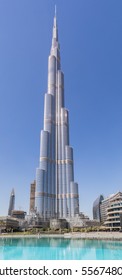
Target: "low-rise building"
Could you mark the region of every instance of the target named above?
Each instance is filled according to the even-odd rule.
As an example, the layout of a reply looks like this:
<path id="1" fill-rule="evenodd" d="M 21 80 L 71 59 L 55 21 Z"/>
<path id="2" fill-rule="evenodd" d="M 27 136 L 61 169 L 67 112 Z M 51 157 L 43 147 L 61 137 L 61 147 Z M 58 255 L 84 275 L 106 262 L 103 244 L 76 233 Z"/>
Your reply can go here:
<path id="1" fill-rule="evenodd" d="M 0 232 L 4 232 L 5 231 L 9 232 L 14 230 L 18 230 L 19 228 L 19 221 L 17 219 L 7 216 L 4 216 L 0 217 Z"/>
<path id="2" fill-rule="evenodd" d="M 26 212 L 22 210 L 13 210 L 11 216 L 18 219 L 25 219 Z"/>

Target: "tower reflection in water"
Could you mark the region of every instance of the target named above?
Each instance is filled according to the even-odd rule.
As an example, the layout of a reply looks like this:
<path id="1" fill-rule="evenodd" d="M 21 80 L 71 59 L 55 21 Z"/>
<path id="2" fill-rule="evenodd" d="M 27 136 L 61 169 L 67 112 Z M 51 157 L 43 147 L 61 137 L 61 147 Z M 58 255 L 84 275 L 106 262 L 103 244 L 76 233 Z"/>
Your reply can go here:
<path id="1" fill-rule="evenodd" d="M 90 240 L 85 239 L 83 240 L 79 239 L 61 238 L 57 238 L 46 237 L 42 238 L 6 238 L 0 239 L 0 259 L 12 260 L 13 259 L 42 260 L 84 260 L 89 259 L 93 260 L 98 259 L 104 260 L 105 259 L 122 259 L 122 242 L 114 241 Z"/>

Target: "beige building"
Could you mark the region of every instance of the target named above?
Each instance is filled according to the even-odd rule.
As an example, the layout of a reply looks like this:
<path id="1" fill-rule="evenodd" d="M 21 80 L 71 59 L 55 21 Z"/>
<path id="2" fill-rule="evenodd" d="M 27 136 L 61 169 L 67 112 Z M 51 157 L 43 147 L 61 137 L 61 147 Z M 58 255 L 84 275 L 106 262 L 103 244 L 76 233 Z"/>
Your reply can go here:
<path id="1" fill-rule="evenodd" d="M 14 210 L 13 209 L 12 214 L 11 216 L 18 219 L 25 219 L 26 212 L 22 210 Z"/>
<path id="2" fill-rule="evenodd" d="M 0 216 L 0 232 L 9 231 L 7 232 L 14 230 L 18 230 L 19 228 L 19 221 L 17 219 L 10 217 L 6 216 L 2 216 L 1 218 Z"/>

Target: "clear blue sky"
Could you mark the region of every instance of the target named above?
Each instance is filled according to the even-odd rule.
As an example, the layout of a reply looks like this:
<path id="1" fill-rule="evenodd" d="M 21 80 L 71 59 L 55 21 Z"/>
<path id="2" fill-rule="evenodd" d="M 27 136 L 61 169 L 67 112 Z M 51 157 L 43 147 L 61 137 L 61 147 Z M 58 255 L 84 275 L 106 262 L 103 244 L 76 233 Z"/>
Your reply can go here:
<path id="1" fill-rule="evenodd" d="M 106 196 L 119 190 L 122 191 L 122 0 L 54 0 L 23 0 L 19 1 L 13 0 L 0 0 L 0 215 L 7 214 L 10 193 L 13 187 L 15 188 L 16 198 L 16 209 L 20 208 L 28 211 L 29 205 L 29 200 L 30 184 L 35 178 L 36 167 L 38 166 L 39 158 L 39 149 L 40 131 L 43 126 L 43 112 L 44 94 L 47 90 L 47 64 L 51 43 L 53 18 L 54 14 L 54 5 L 57 4 L 58 23 L 61 52 L 62 69 L 65 75 L 65 105 L 70 114 L 70 144 L 74 147 L 75 179 L 79 184 L 80 202 L 80 209 L 88 215 L 92 216 L 92 206 L 93 202 L 100 193 Z"/>

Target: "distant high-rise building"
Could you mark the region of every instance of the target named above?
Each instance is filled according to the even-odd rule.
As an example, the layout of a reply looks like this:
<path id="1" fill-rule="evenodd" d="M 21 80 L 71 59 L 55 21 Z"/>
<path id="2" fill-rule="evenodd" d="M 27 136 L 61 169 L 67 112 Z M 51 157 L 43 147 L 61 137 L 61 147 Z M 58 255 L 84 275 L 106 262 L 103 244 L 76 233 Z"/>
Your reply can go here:
<path id="1" fill-rule="evenodd" d="M 36 183 L 35 204 L 36 210 L 39 216 L 45 219 L 56 218 L 71 218 L 77 216 L 79 213 L 79 203 L 78 184 L 74 180 L 74 170 L 73 153 L 73 149 L 70 145 L 69 140 L 69 111 L 65 108 L 64 99 L 64 76 L 61 70 L 60 55 L 60 46 L 58 40 L 58 30 L 57 25 L 56 14 L 55 13 L 54 20 L 52 42 L 52 44 L 48 62 L 48 87 L 46 95 L 45 93 L 44 110 L 44 126 L 41 132 L 40 143 L 40 162 L 36 172 Z"/>
<path id="2" fill-rule="evenodd" d="M 30 203 L 29 212 L 30 214 L 35 212 L 35 194 L 36 186 L 36 182 L 35 179 L 33 183 L 31 183 L 30 190 Z"/>
<path id="3" fill-rule="evenodd" d="M 12 214 L 12 210 L 14 210 L 15 204 L 15 193 L 13 188 L 10 195 L 9 207 L 8 210 L 8 215 L 11 216 Z"/>
<path id="4" fill-rule="evenodd" d="M 93 219 L 98 220 L 96 221 L 101 221 L 101 219 L 100 206 L 102 202 L 104 199 L 103 195 L 101 195 L 94 201 L 93 206 Z"/>

